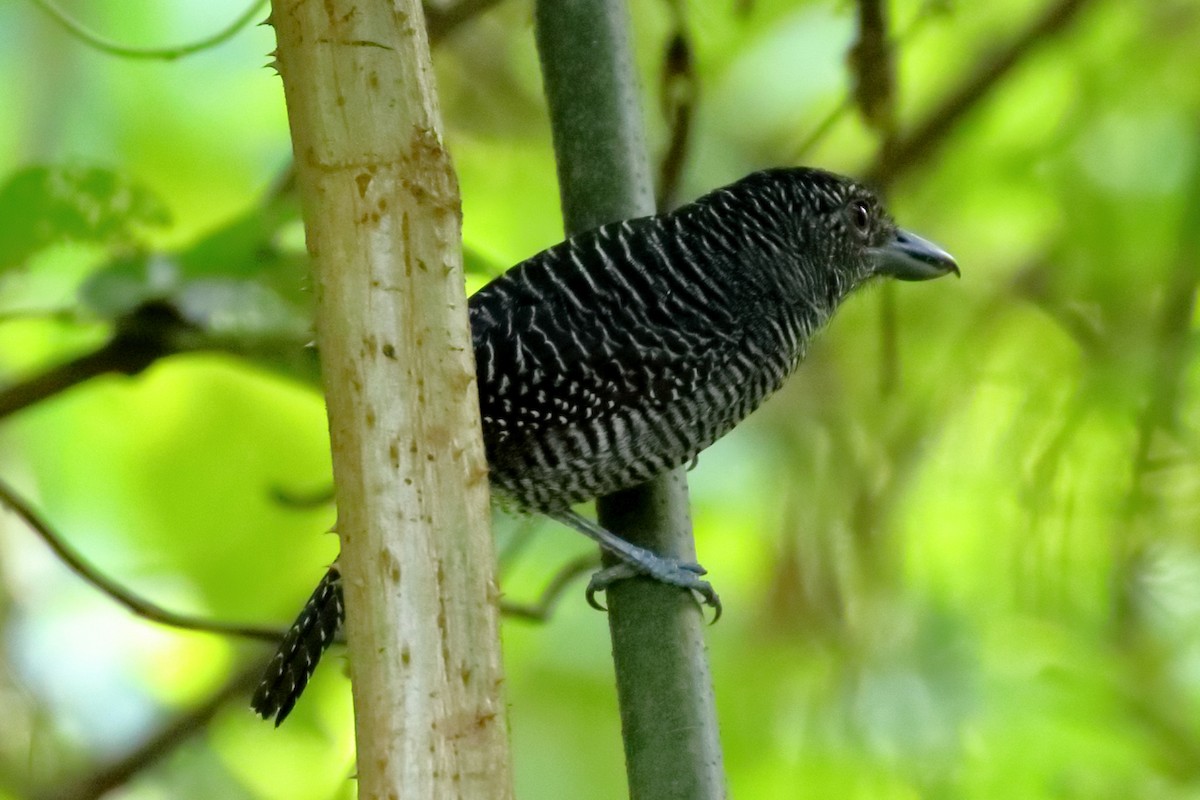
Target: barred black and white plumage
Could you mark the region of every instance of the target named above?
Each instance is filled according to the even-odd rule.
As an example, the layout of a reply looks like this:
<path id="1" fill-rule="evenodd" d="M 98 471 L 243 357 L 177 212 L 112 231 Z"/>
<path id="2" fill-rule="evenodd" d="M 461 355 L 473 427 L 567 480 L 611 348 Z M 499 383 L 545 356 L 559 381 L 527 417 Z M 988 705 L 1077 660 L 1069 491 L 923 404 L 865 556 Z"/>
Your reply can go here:
<path id="1" fill-rule="evenodd" d="M 780 386 L 802 360 L 808 340 L 855 288 L 878 275 L 919 281 L 958 270 L 951 258 L 932 244 L 896 228 L 872 191 L 848 179 L 818 170 L 797 168 L 761 171 L 670 213 L 608 224 L 569 239 L 522 262 L 488 284 L 468 301 L 484 435 L 494 495 L 517 510 L 547 513 L 595 537 L 599 526 L 571 523 L 569 506 L 638 484 L 689 461 L 742 420 Z M 665 558 L 646 563 L 635 554 L 616 552 L 632 569 L 687 588 L 712 588 Z M 296 699 L 260 690 L 253 708 L 281 721 Z M 312 669 L 288 668 L 286 656 L 271 668 L 305 677 L 296 683 L 298 694 Z M 291 644 L 292 651 L 308 656 L 313 650 Z"/>
<path id="2" fill-rule="evenodd" d="M 779 386 L 798 363 L 809 335 L 826 320 L 838 299 L 868 275 L 812 268 L 804 263 L 805 241 L 829 237 L 820 225 L 804 226 L 796 190 L 821 191 L 821 182 L 790 183 L 782 173 L 760 173 L 670 214 L 609 224 L 554 246 L 509 271 L 473 296 L 470 306 L 485 437 L 494 488 L 519 506 L 541 511 L 561 508 L 641 482 L 688 461 L 741 420 Z"/>
<path id="3" fill-rule="evenodd" d="M 334 566 L 329 568 L 306 603 L 301 613 L 286 634 L 257 688 L 251 702 L 252 707 L 265 718 L 275 716 L 277 726 L 285 719 L 306 687 L 324 652 L 335 638 L 344 618 L 343 598 L 340 571 Z"/>

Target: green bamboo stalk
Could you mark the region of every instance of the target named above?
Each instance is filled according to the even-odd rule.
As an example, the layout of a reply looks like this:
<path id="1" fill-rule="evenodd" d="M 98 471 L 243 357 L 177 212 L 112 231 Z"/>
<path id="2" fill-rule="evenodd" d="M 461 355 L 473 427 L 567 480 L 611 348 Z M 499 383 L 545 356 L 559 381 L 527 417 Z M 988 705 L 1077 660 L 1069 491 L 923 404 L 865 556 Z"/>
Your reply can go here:
<path id="1" fill-rule="evenodd" d="M 610 221 L 652 214 L 655 208 L 629 40 L 627 11 L 622 0 L 538 0 L 536 12 L 537 39 L 553 132 L 566 233 L 577 233 Z M 712 685 L 703 638 L 704 620 L 697 603 L 683 590 L 644 580 L 630 580 L 610 587 L 607 599 L 631 800 L 717 800 L 726 796 Z M 600 522 L 625 538 L 661 554 L 695 560 L 684 470 L 676 470 L 646 485 L 598 500 Z"/>

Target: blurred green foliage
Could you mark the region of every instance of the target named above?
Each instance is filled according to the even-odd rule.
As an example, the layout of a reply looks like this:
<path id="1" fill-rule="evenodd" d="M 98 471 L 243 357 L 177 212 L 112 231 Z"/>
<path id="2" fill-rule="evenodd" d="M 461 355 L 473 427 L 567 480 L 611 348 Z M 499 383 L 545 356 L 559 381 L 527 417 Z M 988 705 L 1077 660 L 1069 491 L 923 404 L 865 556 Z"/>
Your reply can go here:
<path id="1" fill-rule="evenodd" d="M 0 189 L 0 215 L 6 222 L 0 233 L 0 271 L 21 266 L 40 250 L 62 242 L 83 241 L 115 246 L 133 240 L 136 225 L 164 225 L 170 220 L 163 202 L 143 187 L 105 169 L 36 166 L 17 171 Z"/>
<path id="2" fill-rule="evenodd" d="M 1194 798 L 1200 795 L 1200 523 L 1194 302 L 1200 265 L 1200 4 L 1186 0 L 1136 4 L 1093 0 L 1059 32 L 1039 36 L 888 191 L 897 218 L 958 256 L 964 279 L 866 292 L 846 305 L 793 381 L 741 428 L 702 457 L 691 478 L 699 550 L 727 606 L 709 637 L 731 792 L 741 798 Z M 313 381 L 302 235 L 286 176 L 290 152 L 280 82 L 261 66 L 273 44 L 270 28 L 248 28 L 223 45 L 174 62 L 129 61 L 100 53 L 71 38 L 30 3 L 0 7 L 0 72 L 6 85 L 0 157 L 0 387 L 11 386 L 102 343 L 114 322 L 148 299 L 169 299 L 201 333 L 201 346 L 131 377 L 101 377 L 11 415 L 0 428 L 0 469 L 91 562 L 167 607 L 232 621 L 288 620 L 335 551 L 332 508 L 283 502 L 279 495 L 320 493 L 330 480 L 323 407 Z M 68 573 L 13 516 L 0 521 L 0 798 L 56 795 L 126 754 L 215 691 L 263 646 L 160 628 L 130 616 Z M 694 114 L 674 196 L 681 201 L 763 166 L 805 161 L 852 173 L 874 164 L 880 138 L 854 114 L 846 55 L 857 35 L 854 3 L 796 0 L 630 0 L 652 152 L 669 152 L 677 84 L 662 79 L 666 46 L 682 19 L 696 79 Z M 556 184 L 527 0 L 505 0 L 453 32 L 434 52 L 448 139 L 462 186 L 470 288 L 561 237 Z M 518 797 L 622 797 L 624 778 L 605 620 L 582 604 L 571 592 L 547 626 L 508 622 L 505 644 Z M 332 657 L 287 725 L 276 731 L 252 717 L 239 697 L 180 746 L 112 793 L 117 798 L 351 798 L 352 734 L 347 683 Z M 897 125 L 902 140 L 1051 2 L 1004 0 L 988 4 L 897 0 L 889 6 L 897 43 Z M 60 2 L 74 18 L 121 41 L 174 45 L 219 29 L 245 9 L 238 2 L 162 3 Z M 590 547 L 574 534 L 536 523 L 537 533 L 503 568 L 507 596 L 530 599 L 558 566 Z M 534 522 L 497 518 L 501 548 Z"/>

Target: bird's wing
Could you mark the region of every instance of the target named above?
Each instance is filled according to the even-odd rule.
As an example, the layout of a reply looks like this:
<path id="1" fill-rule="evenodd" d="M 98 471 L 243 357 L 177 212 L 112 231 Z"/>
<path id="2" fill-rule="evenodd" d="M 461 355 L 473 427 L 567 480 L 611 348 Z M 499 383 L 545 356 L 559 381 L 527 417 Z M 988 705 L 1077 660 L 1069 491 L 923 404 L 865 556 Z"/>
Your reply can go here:
<path id="1" fill-rule="evenodd" d="M 709 377 L 722 368 L 730 357 L 730 347 L 704 342 L 650 340 L 624 330 L 614 334 L 611 324 L 597 320 L 595 325 L 558 326 L 541 309 L 529 308 L 514 313 L 514 326 L 493 328 L 492 335 L 482 337 L 475 343 L 481 407 L 485 419 L 506 420 L 536 429 L 569 425 L 626 408 L 655 409 L 697 392 Z"/>
<path id="2" fill-rule="evenodd" d="M 617 235 L 601 232 L 565 242 L 519 265 L 472 297 L 470 309 L 481 404 L 484 420 L 504 420 L 503 426 L 547 428 L 569 425 L 623 408 L 651 410 L 698 391 L 708 378 L 727 362 L 736 346 L 736 332 L 675 312 L 677 283 L 655 275 L 653 270 L 619 257 L 622 243 Z"/>

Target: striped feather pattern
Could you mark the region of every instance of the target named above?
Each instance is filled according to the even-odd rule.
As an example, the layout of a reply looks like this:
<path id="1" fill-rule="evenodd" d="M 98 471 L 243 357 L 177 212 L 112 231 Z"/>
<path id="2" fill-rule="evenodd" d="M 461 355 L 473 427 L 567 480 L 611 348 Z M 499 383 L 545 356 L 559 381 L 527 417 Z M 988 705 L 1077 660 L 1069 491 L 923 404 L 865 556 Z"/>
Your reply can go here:
<path id="1" fill-rule="evenodd" d="M 514 267 L 471 298 L 470 309 L 485 441 L 494 489 L 501 498 L 525 510 L 550 511 L 629 487 L 689 461 L 742 420 L 782 384 L 803 357 L 805 343 L 847 293 L 868 276 L 860 243 L 840 234 L 845 203 L 865 192 L 850 181 L 813 170 L 778 170 L 755 174 L 672 213 L 609 224 L 561 243 Z"/>

